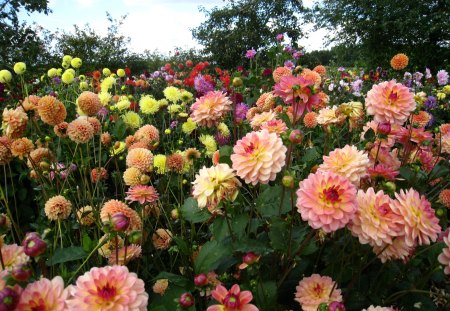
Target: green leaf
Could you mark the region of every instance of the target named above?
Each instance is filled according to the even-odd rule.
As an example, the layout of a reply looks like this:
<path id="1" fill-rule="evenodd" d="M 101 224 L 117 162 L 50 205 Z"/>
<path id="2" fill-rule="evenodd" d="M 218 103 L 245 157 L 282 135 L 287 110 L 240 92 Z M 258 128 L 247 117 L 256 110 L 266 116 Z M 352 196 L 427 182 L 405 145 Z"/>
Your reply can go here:
<path id="1" fill-rule="evenodd" d="M 185 255 L 190 255 L 191 253 L 187 243 L 184 240 L 177 236 L 174 236 L 173 239 L 177 245 L 181 253 Z"/>
<path id="2" fill-rule="evenodd" d="M 89 252 L 96 246 L 94 245 L 92 240 L 89 236 L 89 235 L 85 233 L 82 238 L 82 243 L 83 249 L 85 252 Z"/>
<path id="3" fill-rule="evenodd" d="M 318 151 L 316 147 L 314 147 L 306 150 L 305 153 L 302 158 L 303 161 L 309 163 L 314 162 L 320 158 L 321 158 L 321 154 Z"/>
<path id="4" fill-rule="evenodd" d="M 125 137 L 126 129 L 126 125 L 122 119 L 118 119 L 115 124 L 114 128 L 112 132 L 115 137 L 119 140 L 123 139 Z"/>
<path id="5" fill-rule="evenodd" d="M 283 188 L 279 184 L 275 186 L 268 186 L 258 197 L 256 201 L 256 205 L 258 210 L 263 217 L 269 217 L 279 215 L 279 211 L 282 194 Z M 291 210 L 291 196 L 289 190 L 285 190 L 282 208 L 281 209 L 282 214 L 286 213 Z"/>
<path id="6" fill-rule="evenodd" d="M 375 137 L 375 133 L 373 129 L 369 128 L 371 129 L 368 129 L 364 135 L 364 139 L 369 141 L 373 141 Z"/>
<path id="7" fill-rule="evenodd" d="M 244 238 L 240 240 L 239 240 L 237 244 L 238 246 L 235 250 L 242 253 L 253 252 L 256 254 L 261 255 L 266 255 L 273 252 L 273 249 L 269 246 L 267 242 L 262 241 L 248 238 Z"/>
<path id="8" fill-rule="evenodd" d="M 161 279 L 168 279 L 169 281 L 169 287 L 171 283 L 181 287 L 185 288 L 187 290 L 194 290 L 194 286 L 193 282 L 189 279 L 183 276 L 178 275 L 163 271 L 165 272 L 160 272 L 153 280 L 155 281 Z"/>
<path id="9" fill-rule="evenodd" d="M 208 242 L 203 245 L 194 263 L 195 269 L 195 274 L 203 273 L 207 273 L 215 269 L 224 261 L 228 260 L 232 251 L 231 246 L 214 240 Z"/>
<path id="10" fill-rule="evenodd" d="M 211 216 L 209 212 L 205 209 L 200 209 L 198 206 L 197 202 L 194 198 L 190 197 L 185 200 L 185 201 L 183 205 L 181 206 L 180 211 L 182 217 L 188 221 L 194 223 L 200 223 L 204 222 L 210 218 Z"/>
<path id="11" fill-rule="evenodd" d="M 56 250 L 52 258 L 48 259 L 47 266 L 50 266 L 61 263 L 78 260 L 84 258 L 88 255 L 83 249 L 82 247 L 71 246 L 71 247 L 66 248 L 62 248 L 56 249 Z"/>
<path id="12" fill-rule="evenodd" d="M 230 236 L 230 234 L 226 219 L 225 217 L 221 217 L 216 219 L 213 223 L 210 228 L 216 240 L 220 241 Z M 242 214 L 234 217 L 230 219 L 230 223 L 231 229 L 233 233 L 236 237 L 242 237 L 245 233 L 245 229 L 249 220 L 249 215 Z"/>
<path id="13" fill-rule="evenodd" d="M 267 282 L 258 283 L 255 295 L 255 300 L 257 304 L 261 309 L 262 310 L 273 310 L 276 305 L 277 295 L 277 287 L 275 282 L 273 281 L 265 281 Z"/>
<path id="14" fill-rule="evenodd" d="M 219 150 L 220 158 L 219 162 L 221 163 L 225 163 L 231 165 L 232 163 L 230 157 L 233 151 L 233 149 L 231 146 L 225 145 L 226 146 L 222 146 Z"/>

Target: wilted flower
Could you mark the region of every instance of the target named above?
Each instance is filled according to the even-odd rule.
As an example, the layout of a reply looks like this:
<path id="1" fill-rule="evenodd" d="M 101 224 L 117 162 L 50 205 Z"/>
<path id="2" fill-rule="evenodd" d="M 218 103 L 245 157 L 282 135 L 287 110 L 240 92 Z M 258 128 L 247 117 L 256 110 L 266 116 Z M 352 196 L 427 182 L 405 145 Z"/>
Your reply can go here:
<path id="1" fill-rule="evenodd" d="M 152 237 L 153 244 L 155 248 L 160 250 L 164 250 L 168 248 L 172 240 L 172 234 L 169 230 L 160 228 L 156 230 Z"/>
<path id="2" fill-rule="evenodd" d="M 169 280 L 167 279 L 158 279 L 153 286 L 153 292 L 162 296 L 163 296 L 165 292 L 168 287 L 169 283 Z"/>

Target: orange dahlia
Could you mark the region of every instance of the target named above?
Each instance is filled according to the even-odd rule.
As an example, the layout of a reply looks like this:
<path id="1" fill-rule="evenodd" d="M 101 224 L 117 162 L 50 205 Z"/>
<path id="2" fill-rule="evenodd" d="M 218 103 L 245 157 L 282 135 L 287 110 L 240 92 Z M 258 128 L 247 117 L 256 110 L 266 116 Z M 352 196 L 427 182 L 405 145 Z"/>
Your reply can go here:
<path id="1" fill-rule="evenodd" d="M 163 250 L 168 249 L 172 240 L 172 234 L 169 230 L 160 228 L 156 230 L 152 237 L 153 244 L 156 249 Z"/>
<path id="2" fill-rule="evenodd" d="M 233 153 L 231 156 L 232 166 L 238 176 L 245 180 L 246 183 L 251 183 L 255 186 L 258 182 L 266 185 L 270 181 L 275 180 L 277 173 L 280 172 L 285 163 L 286 153 L 287 149 L 283 144 L 282 140 L 274 133 L 269 133 L 266 129 L 259 132 L 250 132 L 243 138 L 237 142 L 233 149 Z"/>
<path id="3" fill-rule="evenodd" d="M 274 97 L 272 92 L 268 92 L 261 94 L 256 103 L 256 106 L 262 110 L 263 111 L 267 111 L 271 109 L 275 106 L 275 97 Z"/>
<path id="4" fill-rule="evenodd" d="M 412 123 L 414 126 L 416 125 L 420 127 L 424 127 L 428 124 L 431 119 L 431 115 L 428 112 L 424 111 L 419 111 L 418 114 L 413 114 L 412 117 Z"/>
<path id="5" fill-rule="evenodd" d="M 49 199 L 45 204 L 45 210 L 44 208 L 45 213 L 48 218 L 48 219 L 56 221 L 57 220 L 63 220 L 68 218 L 70 214 L 72 209 L 72 205 L 71 202 L 64 197 L 60 195 L 58 195 Z"/>
<path id="6" fill-rule="evenodd" d="M 314 71 L 321 75 L 322 76 L 326 74 L 326 68 L 322 65 L 317 65 L 317 66 L 313 68 L 313 72 Z"/>
<path id="7" fill-rule="evenodd" d="M 74 120 L 70 123 L 69 124 L 67 128 L 67 133 L 70 139 L 76 143 L 81 144 L 86 143 L 91 139 L 93 138 L 94 134 L 94 129 L 87 119 L 87 118 L 80 117 L 80 118 Z"/>
<path id="8" fill-rule="evenodd" d="M 29 168 L 34 168 L 38 166 L 41 161 L 46 161 L 51 162 L 54 160 L 54 156 L 50 149 L 41 147 L 34 150 L 29 153 L 27 164 Z"/>
<path id="9" fill-rule="evenodd" d="M 273 71 L 272 75 L 275 83 L 278 83 L 283 76 L 288 76 L 292 75 L 292 71 L 290 68 L 286 67 L 278 67 Z"/>
<path id="10" fill-rule="evenodd" d="M 62 103 L 53 96 L 45 96 L 39 99 L 38 106 L 38 112 L 41 119 L 44 123 L 48 124 L 53 126 L 60 123 L 64 121 L 67 115 L 66 109 L 63 103 Z"/>
<path id="11" fill-rule="evenodd" d="M 143 172 L 137 168 L 135 167 L 131 167 L 127 169 L 126 169 L 123 174 L 123 179 L 126 185 L 131 186 L 138 185 L 141 183 L 140 180 L 143 175 Z"/>
<path id="12" fill-rule="evenodd" d="M 98 95 L 92 92 L 88 91 L 84 91 L 84 92 L 80 94 L 77 100 L 77 104 L 79 108 L 84 114 L 88 116 L 92 116 L 96 114 L 102 107 L 102 105 L 98 96 Z"/>
<path id="13" fill-rule="evenodd" d="M 392 57 L 391 62 L 390 60 L 391 67 L 395 70 L 401 70 L 405 68 L 408 64 L 409 60 L 408 56 L 402 53 L 399 53 Z"/>
<path id="14" fill-rule="evenodd" d="M 5 108 L 2 116 L 3 118 L 2 127 L 4 135 L 10 138 L 17 138 L 22 137 L 27 127 L 28 117 L 21 107 L 14 109 L 9 109 Z"/>
<path id="15" fill-rule="evenodd" d="M 445 189 L 441 191 L 439 195 L 439 201 L 446 207 L 450 209 L 450 189 Z"/>
<path id="16" fill-rule="evenodd" d="M 67 137 L 67 133 L 68 123 L 66 122 L 62 122 L 54 126 L 54 132 L 58 137 L 63 138 Z"/>
<path id="17" fill-rule="evenodd" d="M 128 154 L 126 158 L 126 165 L 129 167 L 133 167 L 137 168 L 141 171 L 144 172 L 148 172 L 152 171 L 153 167 L 153 155 L 151 151 L 147 149 L 143 148 L 134 148 L 128 152 Z"/>
<path id="18" fill-rule="evenodd" d="M 411 112 L 415 110 L 416 106 L 413 95 L 406 86 L 393 80 L 389 81 L 386 81 L 376 85 L 373 85 L 372 89 L 367 93 L 366 101 L 365 101 L 367 113 L 369 115 L 374 115 L 374 120 L 380 123 L 387 122 L 394 124 L 402 125 L 408 118 Z"/>
<path id="19" fill-rule="evenodd" d="M 24 99 L 21 105 L 25 111 L 29 112 L 28 111 L 37 109 L 39 100 L 40 100 L 40 97 L 35 95 L 30 95 Z"/>
<path id="20" fill-rule="evenodd" d="M 322 79 L 319 73 L 315 71 L 308 69 L 304 68 L 300 75 L 300 76 L 304 77 L 307 80 L 313 81 L 314 86 L 317 88 L 320 86 Z"/>
<path id="21" fill-rule="evenodd" d="M 191 113 L 190 117 L 197 123 L 202 126 L 212 127 L 217 125 L 231 109 L 231 105 L 232 103 L 227 96 L 223 92 L 219 91 L 210 91 L 205 95 L 197 99 L 195 103 L 190 107 Z"/>
<path id="22" fill-rule="evenodd" d="M 0 139 L 0 165 L 4 165 L 8 163 L 9 163 L 12 158 L 12 154 L 10 149 L 11 147 L 11 141 L 8 137 L 4 136 L 1 136 Z"/>
<path id="23" fill-rule="evenodd" d="M 184 165 L 184 158 L 181 154 L 177 153 L 175 153 L 168 156 L 167 155 L 166 164 L 167 168 L 170 172 L 171 171 L 178 173 L 180 173 L 183 171 Z"/>
<path id="24" fill-rule="evenodd" d="M 21 138 L 14 140 L 11 145 L 11 152 L 13 156 L 17 157 L 22 160 L 25 157 L 34 149 L 34 146 L 31 140 L 27 138 Z"/>

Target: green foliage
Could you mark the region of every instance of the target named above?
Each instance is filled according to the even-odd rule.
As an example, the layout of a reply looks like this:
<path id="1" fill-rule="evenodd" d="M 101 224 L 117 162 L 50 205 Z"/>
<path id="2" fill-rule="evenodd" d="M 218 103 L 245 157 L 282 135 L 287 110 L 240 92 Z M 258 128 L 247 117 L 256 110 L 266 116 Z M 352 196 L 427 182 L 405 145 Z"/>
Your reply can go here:
<path id="1" fill-rule="evenodd" d="M 46 266 L 50 266 L 71 261 L 73 261 L 85 258 L 87 254 L 83 249 L 82 247 L 72 246 L 70 247 L 64 248 L 60 248 L 56 249 L 54 255 L 48 261 Z"/>

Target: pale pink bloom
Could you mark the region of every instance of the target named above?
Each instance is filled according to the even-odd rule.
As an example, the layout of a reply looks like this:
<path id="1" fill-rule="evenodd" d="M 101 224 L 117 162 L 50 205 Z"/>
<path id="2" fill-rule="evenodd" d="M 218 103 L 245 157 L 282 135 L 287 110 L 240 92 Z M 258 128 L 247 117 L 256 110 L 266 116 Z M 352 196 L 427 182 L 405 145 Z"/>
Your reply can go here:
<path id="1" fill-rule="evenodd" d="M 398 150 L 396 149 L 390 151 L 389 148 L 385 148 L 383 147 L 379 148 L 375 145 L 369 152 L 370 165 L 373 166 L 376 159 L 377 165 L 381 164 L 386 166 L 392 169 L 393 170 L 399 170 L 401 165 L 401 163 L 397 156 Z"/>
<path id="2" fill-rule="evenodd" d="M 378 122 L 389 122 L 392 124 L 397 124 L 402 125 L 408 118 L 410 114 L 416 107 L 413 95 L 406 86 L 393 80 L 389 81 L 386 81 L 376 85 L 373 85 L 372 89 L 367 93 L 366 101 L 365 101 L 367 113 L 369 115 L 374 115 L 374 120 Z"/>
<path id="3" fill-rule="evenodd" d="M 447 134 L 442 136 L 441 141 L 441 152 L 443 153 L 450 154 L 450 133 Z"/>
<path id="4" fill-rule="evenodd" d="M 131 261 L 141 256 L 142 250 L 140 245 L 132 244 L 125 246 L 121 248 L 116 252 L 117 251 L 112 251 L 108 259 L 108 264 L 111 265 L 117 264 L 120 265 L 126 265 Z"/>
<path id="5" fill-rule="evenodd" d="M 10 271 L 19 266 L 26 265 L 30 260 L 29 256 L 27 256 L 24 252 L 24 248 L 21 246 L 16 245 L 18 244 L 13 244 L 9 245 L 3 245 L 1 248 L 2 260 L 6 270 Z M 1 267 L 0 265 L 0 270 L 4 270 Z"/>
<path id="6" fill-rule="evenodd" d="M 334 301 L 341 302 L 343 299 L 341 294 L 341 290 L 336 287 L 333 281 L 330 277 L 326 276 L 322 276 L 318 274 L 314 274 L 309 277 L 306 277 L 301 280 L 296 288 L 295 300 L 301 304 L 302 310 L 307 311 L 317 311 L 318 306 L 322 303 L 330 303 Z"/>
<path id="7" fill-rule="evenodd" d="M 362 178 L 368 175 L 367 169 L 371 166 L 368 156 L 365 152 L 357 150 L 356 146 L 351 145 L 347 145 L 343 148 L 338 148 L 330 152 L 328 156 L 323 156 L 323 163 L 319 167 L 319 171 L 333 172 L 334 173 L 345 177 L 356 186 L 359 186 L 361 177 Z"/>
<path id="8" fill-rule="evenodd" d="M 332 172 L 319 172 L 308 175 L 308 178 L 300 182 L 300 187 L 297 191 L 297 208 L 303 220 L 307 221 L 310 226 L 315 229 L 321 229 L 327 232 L 332 232 L 345 227 L 355 214 L 357 206 L 356 199 L 356 188 L 348 179 Z"/>
<path id="9" fill-rule="evenodd" d="M 224 92 L 218 91 L 210 91 L 205 95 L 197 99 L 195 103 L 191 107 L 191 113 L 190 117 L 197 123 L 202 126 L 212 127 L 218 124 L 231 109 L 232 102 L 226 97 Z"/>
<path id="10" fill-rule="evenodd" d="M 274 133 L 269 133 L 266 129 L 259 132 L 251 132 L 237 142 L 233 149 L 233 154 L 231 155 L 232 167 L 240 178 L 244 179 L 247 184 L 251 182 L 254 186 L 258 183 L 266 184 L 270 181 L 275 180 L 277 174 L 285 164 L 286 153 L 287 149 L 283 144 L 282 140 Z"/>
<path id="11" fill-rule="evenodd" d="M 444 273 L 448 275 L 450 274 L 450 230 L 449 232 L 445 237 L 444 235 L 443 240 L 446 246 L 447 247 L 443 248 L 442 253 L 438 256 L 438 260 L 443 266 L 444 264 Z"/>
<path id="12" fill-rule="evenodd" d="M 392 307 L 388 307 L 374 306 L 372 305 L 370 306 L 366 309 L 360 310 L 363 311 L 394 311 L 397 310 Z"/>
<path id="13" fill-rule="evenodd" d="M 150 203 L 154 203 L 158 200 L 159 196 L 156 190 L 153 186 L 141 185 L 136 185 L 131 187 L 130 187 L 128 191 L 126 192 L 127 196 L 125 199 L 126 200 L 133 202 L 138 202 L 141 204 Z"/>
<path id="14" fill-rule="evenodd" d="M 277 115 L 273 110 L 269 110 L 271 111 L 266 111 L 259 113 L 255 114 L 252 119 L 251 118 L 250 124 L 253 130 L 259 130 L 263 124 L 269 121 L 276 119 Z"/>
<path id="15" fill-rule="evenodd" d="M 259 311 L 259 309 L 254 305 L 250 303 L 253 298 L 252 292 L 248 291 L 241 291 L 239 285 L 234 284 L 229 291 L 222 285 L 218 285 L 215 290 L 212 291 L 212 296 L 215 300 L 219 302 L 220 304 L 213 305 L 207 308 L 207 311 Z"/>
<path id="16" fill-rule="evenodd" d="M 69 311 L 74 310 L 79 311 L 83 310 L 98 311 L 102 310 L 117 311 L 128 310 L 143 311 L 147 310 L 148 299 L 148 295 L 145 291 L 145 284 L 135 273 L 131 273 L 126 266 L 107 266 L 102 268 L 95 267 L 78 278 L 75 285 L 68 288 L 70 292 L 70 297 L 67 301 Z"/>
<path id="17" fill-rule="evenodd" d="M 265 129 L 269 131 L 269 133 L 274 133 L 278 135 L 278 136 L 283 133 L 285 133 L 288 128 L 287 127 L 284 121 L 276 119 L 275 120 L 271 120 L 266 122 L 262 124 L 260 128 L 261 130 Z"/>
<path id="18" fill-rule="evenodd" d="M 395 194 L 396 198 L 393 202 L 392 209 L 395 213 L 400 214 L 403 218 L 405 229 L 405 241 L 408 246 L 423 245 L 429 245 L 431 241 L 436 241 L 438 235 L 441 231 L 441 227 L 439 225 L 439 219 L 436 217 L 435 212 L 430 203 L 424 196 L 420 194 L 412 188 L 405 192 L 402 188 L 401 192 Z"/>
<path id="19" fill-rule="evenodd" d="M 373 245 L 373 251 L 378 257 L 382 263 L 392 260 L 396 260 L 400 259 L 407 263 L 409 258 L 415 250 L 415 246 L 408 246 L 405 240 L 405 236 L 401 236 L 394 238 L 392 244 L 387 244 L 383 243 L 381 246 Z"/>
<path id="20" fill-rule="evenodd" d="M 57 276 L 51 280 L 44 278 L 29 284 L 22 293 L 18 304 L 16 308 L 17 311 L 30 311 L 35 310 L 58 311 L 67 310 L 65 302 L 68 296 L 68 291 L 64 289 L 64 280 L 59 276 Z"/>
<path id="21" fill-rule="evenodd" d="M 392 238 L 403 234 L 403 228 L 401 216 L 391 210 L 392 199 L 381 190 L 376 193 L 371 186 L 366 192 L 359 190 L 357 196 L 357 203 L 358 207 L 356 211 L 355 215 L 350 223 L 349 227 L 353 235 L 359 238 L 360 243 L 380 246 L 383 244 L 392 244 Z"/>

